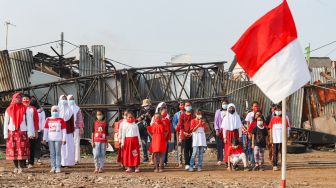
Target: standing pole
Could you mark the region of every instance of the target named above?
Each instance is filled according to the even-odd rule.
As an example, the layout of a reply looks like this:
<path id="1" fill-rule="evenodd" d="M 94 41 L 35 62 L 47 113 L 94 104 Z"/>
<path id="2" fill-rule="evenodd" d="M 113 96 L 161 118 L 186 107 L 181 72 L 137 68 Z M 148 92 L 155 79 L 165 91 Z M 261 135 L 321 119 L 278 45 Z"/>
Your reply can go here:
<path id="1" fill-rule="evenodd" d="M 282 165 L 281 170 L 281 187 L 284 188 L 286 187 L 286 162 L 287 144 L 287 128 L 286 111 L 286 99 L 283 99 L 282 102 L 282 153 L 281 158 L 282 156 L 281 165 Z"/>
<path id="2" fill-rule="evenodd" d="M 6 26 L 6 44 L 5 48 L 7 51 L 8 45 L 8 28 L 9 22 L 5 22 Z"/>
<path id="3" fill-rule="evenodd" d="M 60 49 L 60 55 L 63 56 L 63 52 L 64 42 L 64 34 L 65 33 L 61 32 L 61 36 Z"/>

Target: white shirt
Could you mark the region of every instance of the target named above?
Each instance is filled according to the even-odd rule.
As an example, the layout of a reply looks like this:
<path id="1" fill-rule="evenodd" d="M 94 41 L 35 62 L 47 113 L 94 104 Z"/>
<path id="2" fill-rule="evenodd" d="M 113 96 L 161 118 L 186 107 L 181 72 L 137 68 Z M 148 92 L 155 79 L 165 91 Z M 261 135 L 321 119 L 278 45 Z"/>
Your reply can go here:
<path id="1" fill-rule="evenodd" d="M 205 132 L 203 127 L 198 127 L 200 128 L 196 128 L 198 129 L 192 133 L 192 138 L 193 140 L 192 145 L 193 147 L 198 146 L 207 146 Z"/>
<path id="2" fill-rule="evenodd" d="M 272 128 L 272 131 L 273 143 L 282 143 L 282 124 L 274 124 Z"/>
<path id="3" fill-rule="evenodd" d="M 28 137 L 34 137 L 35 135 L 34 125 L 33 112 L 27 109 L 25 115 L 23 116 L 23 120 L 20 125 L 20 131 L 27 131 L 28 135 Z M 9 131 L 13 131 L 15 130 L 15 126 L 12 119 L 7 112 L 5 112 L 4 123 L 4 138 L 7 139 L 8 137 L 8 129 Z"/>
<path id="4" fill-rule="evenodd" d="M 44 129 L 44 131 L 43 140 L 50 141 L 65 141 L 66 139 L 66 130 L 65 126 L 62 130 L 61 124 L 62 125 L 59 119 L 61 118 L 56 119 L 52 118 L 49 118 L 47 122 L 46 126 Z"/>
<path id="5" fill-rule="evenodd" d="M 44 129 L 45 124 L 46 120 L 46 116 L 44 110 L 42 110 L 42 111 L 38 113 L 39 121 L 39 132 L 43 131 Z"/>
<path id="6" fill-rule="evenodd" d="M 132 123 L 132 124 L 125 121 L 122 126 L 121 137 L 122 138 L 121 141 L 121 145 L 123 146 L 125 142 L 125 138 L 128 137 L 138 137 L 139 144 L 141 147 L 141 141 L 138 125 L 134 123 Z"/>
<path id="7" fill-rule="evenodd" d="M 249 112 L 246 117 L 245 120 L 246 121 L 250 122 L 249 123 L 249 124 L 253 121 L 254 117 L 254 112 L 252 111 L 253 112 Z"/>

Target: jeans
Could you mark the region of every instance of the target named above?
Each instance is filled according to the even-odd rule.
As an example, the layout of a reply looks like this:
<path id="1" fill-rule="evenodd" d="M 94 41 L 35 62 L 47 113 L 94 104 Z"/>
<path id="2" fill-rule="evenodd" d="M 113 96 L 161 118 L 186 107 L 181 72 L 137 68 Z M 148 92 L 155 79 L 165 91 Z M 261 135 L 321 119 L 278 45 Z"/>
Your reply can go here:
<path id="1" fill-rule="evenodd" d="M 143 153 L 143 157 L 144 161 L 148 161 L 148 146 L 147 148 L 148 144 L 148 138 L 142 138 L 144 139 L 141 138 L 142 147 Z"/>
<path id="2" fill-rule="evenodd" d="M 254 156 L 256 164 L 256 166 L 259 166 L 263 164 L 264 162 L 264 150 L 266 149 L 258 146 L 255 146 L 254 149 Z"/>
<path id="3" fill-rule="evenodd" d="M 95 142 L 95 147 L 93 148 L 94 160 L 96 169 L 97 168 L 103 168 L 104 164 L 106 149 L 106 143 L 102 142 Z"/>
<path id="4" fill-rule="evenodd" d="M 217 161 L 223 161 L 224 157 L 223 159 L 223 149 L 224 145 L 223 141 L 220 136 L 216 136 L 215 139 L 216 137 L 217 151 Z"/>
<path id="5" fill-rule="evenodd" d="M 182 143 L 178 145 L 177 148 L 177 160 L 179 165 L 182 165 L 183 163 L 184 151 L 183 144 Z"/>
<path id="6" fill-rule="evenodd" d="M 190 161 L 192 154 L 193 151 L 191 150 L 193 149 L 192 146 L 192 139 L 191 137 L 189 138 L 184 138 L 186 139 L 182 140 L 182 144 L 184 149 L 184 153 L 185 165 L 190 165 Z"/>
<path id="7" fill-rule="evenodd" d="M 254 154 L 252 146 L 252 140 L 250 139 L 248 139 L 248 135 L 244 135 L 242 136 L 242 140 L 243 144 L 242 142 L 244 152 L 247 157 L 247 161 L 248 161 L 252 164 L 256 163 L 255 162 L 254 158 Z"/>
<path id="8" fill-rule="evenodd" d="M 50 152 L 50 157 L 51 167 L 54 168 L 59 169 L 61 166 L 61 150 L 62 142 L 60 141 L 48 141 L 49 148 Z"/>
<path id="9" fill-rule="evenodd" d="M 281 153 L 282 144 L 280 143 L 274 143 L 273 146 L 273 158 L 272 156 L 273 160 L 273 166 L 277 166 L 278 164 L 278 154 Z"/>
<path id="10" fill-rule="evenodd" d="M 190 168 L 194 168 L 193 167 L 195 164 L 195 158 L 198 152 L 198 167 L 201 168 L 202 168 L 203 159 L 203 155 L 205 147 L 206 146 L 194 146 L 193 149 L 192 155 L 190 161 Z"/>

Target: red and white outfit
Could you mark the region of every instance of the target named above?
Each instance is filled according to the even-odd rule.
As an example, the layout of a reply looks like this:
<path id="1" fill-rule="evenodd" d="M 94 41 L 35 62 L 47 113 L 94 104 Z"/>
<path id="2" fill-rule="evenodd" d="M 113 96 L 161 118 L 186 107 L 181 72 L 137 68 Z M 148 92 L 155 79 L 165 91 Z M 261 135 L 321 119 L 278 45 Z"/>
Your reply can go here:
<path id="1" fill-rule="evenodd" d="M 152 139 L 151 144 L 149 148 L 149 152 L 154 153 L 165 153 L 167 148 L 167 143 L 166 145 L 167 139 L 165 136 L 165 135 L 168 131 L 167 126 L 161 121 L 157 122 L 156 120 L 154 123 L 147 127 L 147 129 L 148 133 L 152 135 Z"/>
<path id="2" fill-rule="evenodd" d="M 17 104 L 15 101 L 17 96 L 21 94 L 17 93 L 13 95 L 12 101 L 10 105 L 6 110 L 4 120 L 4 137 L 6 140 L 6 160 L 27 160 L 30 154 L 29 147 L 29 137 L 34 137 L 35 135 L 33 113 L 26 108 L 23 104 Z"/>
<path id="3" fill-rule="evenodd" d="M 271 120 L 270 125 L 269 123 L 269 128 L 272 130 L 271 135 L 272 133 L 273 144 L 283 143 L 282 142 L 282 130 L 283 132 L 282 123 L 282 117 L 280 116 L 274 116 Z M 289 122 L 287 118 L 286 119 L 286 126 L 287 130 L 285 131 L 289 131 Z"/>
<path id="4" fill-rule="evenodd" d="M 122 150 L 123 158 L 122 156 L 123 164 L 124 166 L 131 167 L 135 167 L 140 165 L 140 150 L 141 142 L 140 135 L 138 127 L 138 125 L 134 123 L 124 122 L 123 125 L 121 135 L 122 136 L 121 141 Z"/>
<path id="5" fill-rule="evenodd" d="M 48 141 L 66 141 L 66 125 L 63 119 L 61 118 L 47 118 L 46 121 L 44 128 L 43 140 Z"/>
<path id="6" fill-rule="evenodd" d="M 228 162 L 228 158 L 229 148 L 231 146 L 231 142 L 233 138 L 238 138 L 242 136 L 242 123 L 240 117 L 237 112 L 232 113 L 234 114 L 229 113 L 225 116 L 222 122 L 223 135 L 224 141 L 226 138 L 226 142 L 224 147 L 225 153 L 225 162 Z M 236 109 L 234 104 L 230 103 L 228 106 L 228 109 L 230 109 L 230 107 L 234 107 Z"/>
<path id="7" fill-rule="evenodd" d="M 126 121 L 125 119 L 122 119 L 116 123 L 115 126 L 114 130 L 115 132 L 114 137 L 115 147 L 119 149 L 118 150 L 117 162 L 121 163 L 123 165 L 122 155 L 123 157 L 122 151 L 124 151 L 120 148 L 122 136 L 121 137 L 122 133 L 123 126 Z M 119 147 L 116 147 L 117 146 Z"/>

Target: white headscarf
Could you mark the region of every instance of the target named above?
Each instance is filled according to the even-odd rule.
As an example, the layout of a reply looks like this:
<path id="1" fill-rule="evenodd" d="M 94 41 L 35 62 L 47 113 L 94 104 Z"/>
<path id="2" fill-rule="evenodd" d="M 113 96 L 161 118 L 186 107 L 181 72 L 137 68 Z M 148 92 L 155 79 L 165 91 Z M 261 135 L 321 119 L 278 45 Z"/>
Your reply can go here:
<path id="1" fill-rule="evenodd" d="M 224 118 L 222 124 L 222 128 L 225 130 L 230 130 L 230 131 L 241 128 L 242 124 L 240 117 L 236 111 L 232 114 L 228 112 Z M 228 106 L 228 111 L 230 107 L 234 107 L 235 109 L 235 105 L 232 103 L 231 102 Z"/>
<path id="2" fill-rule="evenodd" d="M 68 95 L 67 98 L 69 106 L 73 112 L 74 116 L 74 122 L 76 122 L 77 116 L 76 118 L 78 111 L 79 113 L 80 108 L 79 107 L 76 103 L 74 105 L 70 105 L 69 102 L 70 98 L 73 97 L 74 99 L 74 96 L 72 95 Z"/>
<path id="3" fill-rule="evenodd" d="M 63 120 L 66 121 L 70 120 L 71 116 L 72 118 L 73 112 L 70 107 L 68 103 L 64 105 L 60 102 L 65 95 L 61 95 L 59 99 L 58 107 L 59 109 L 59 114 L 60 118 L 61 118 L 65 119 Z"/>

